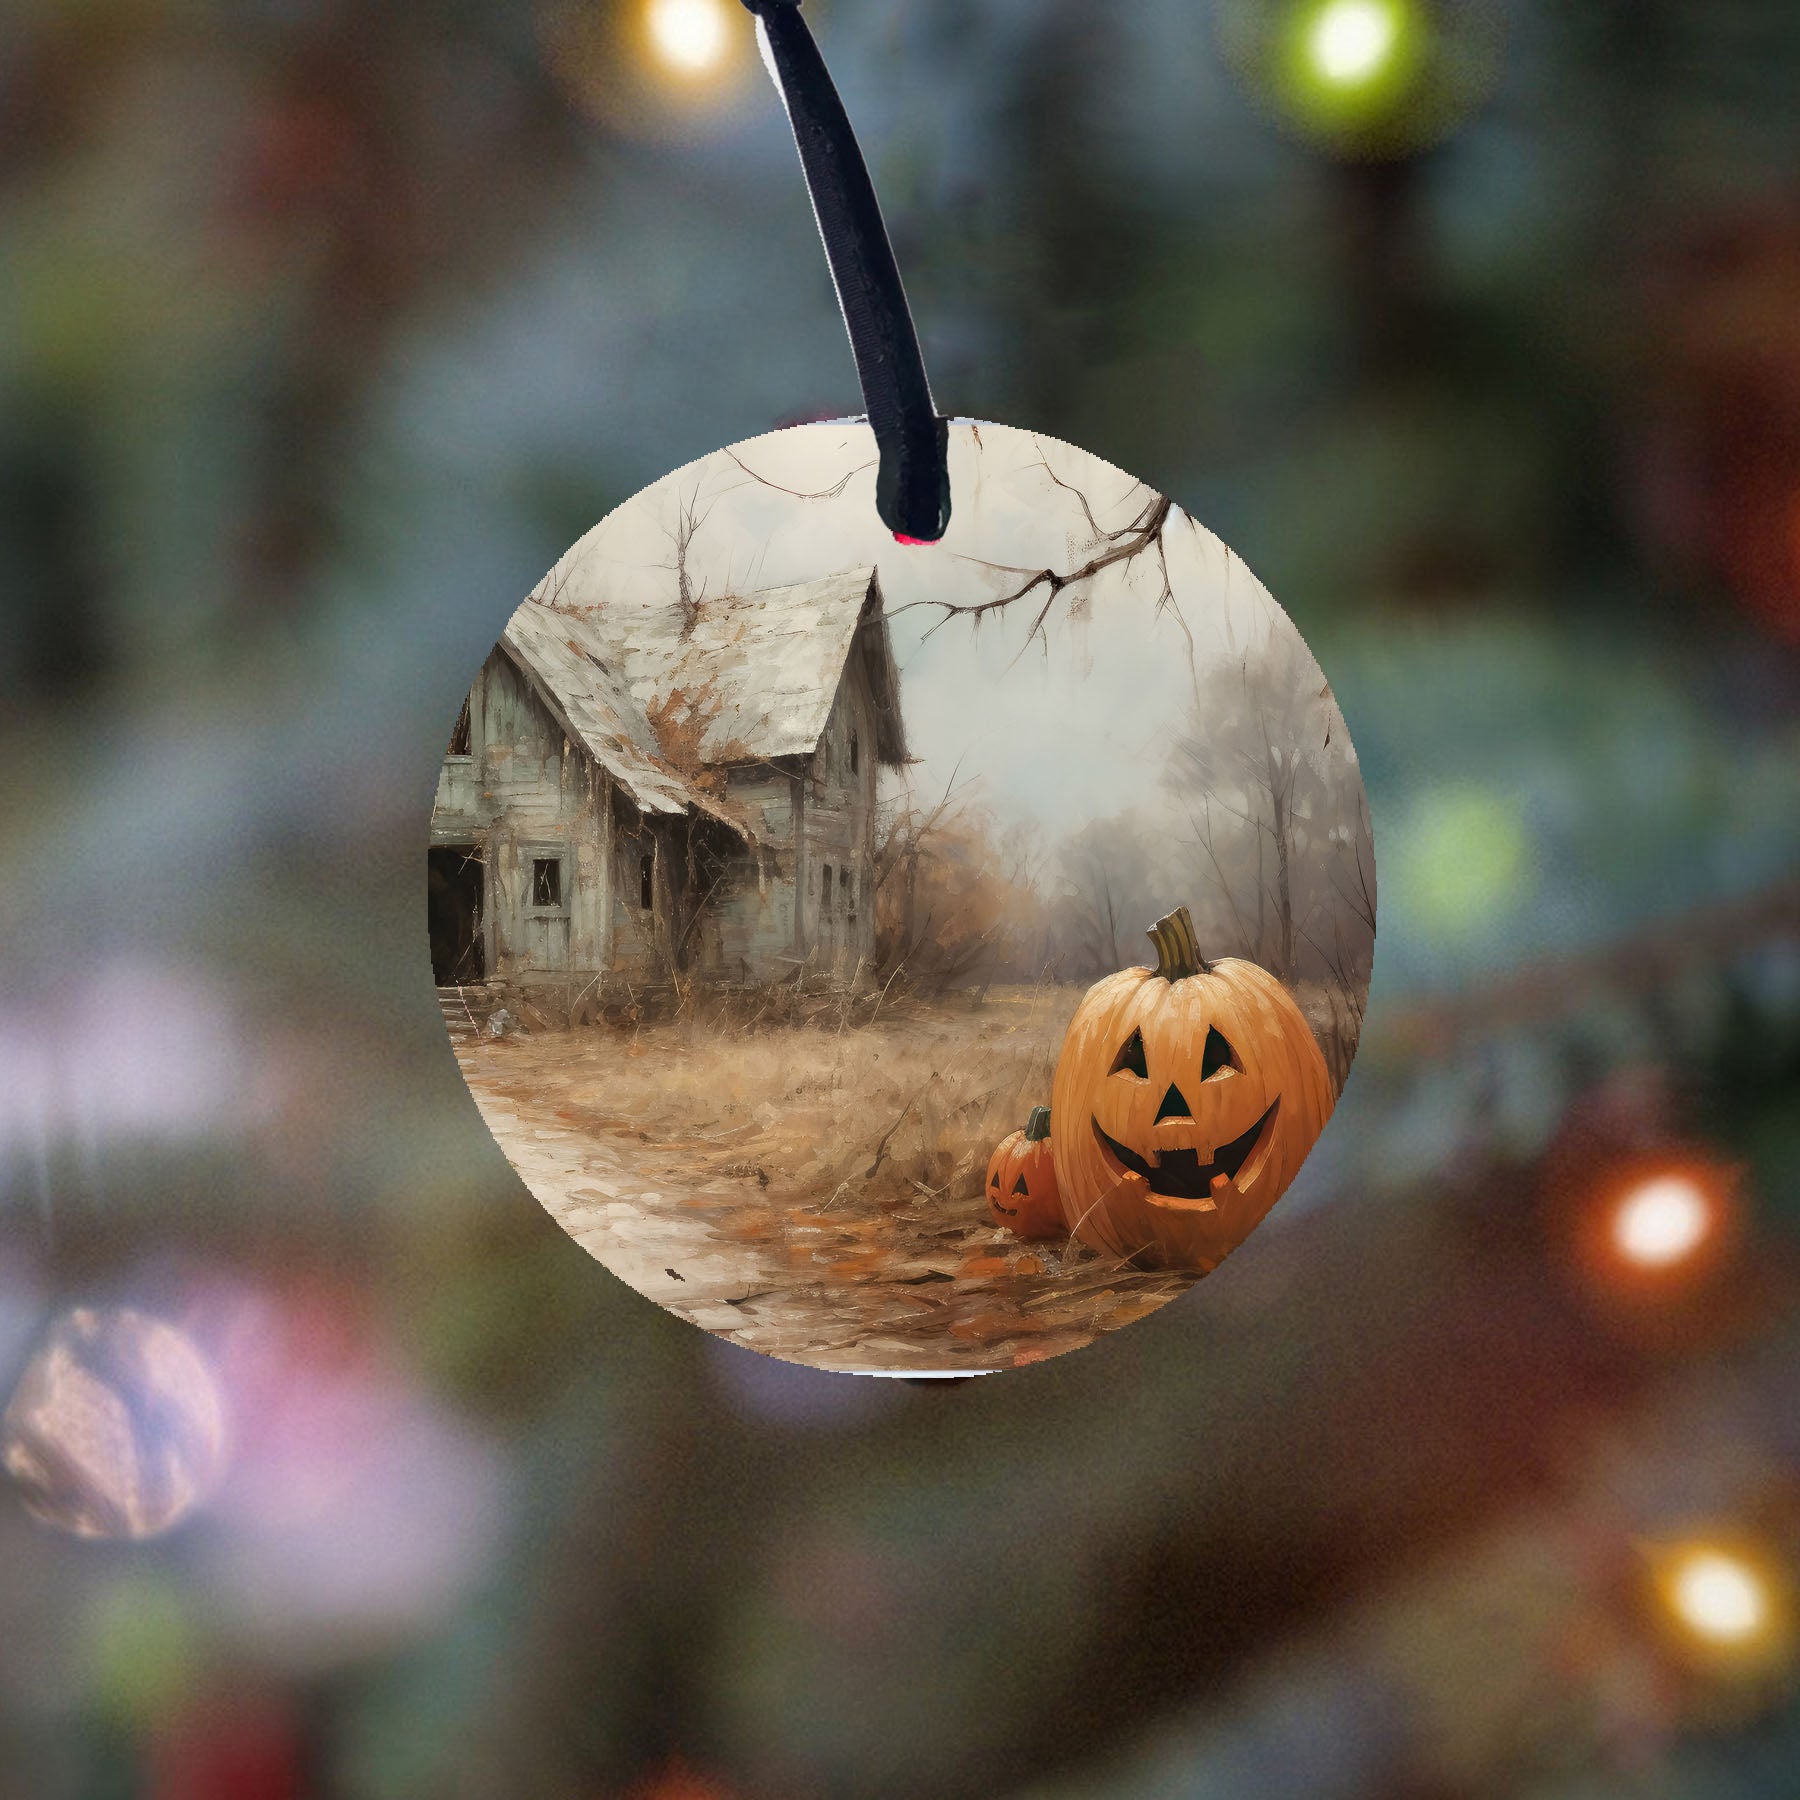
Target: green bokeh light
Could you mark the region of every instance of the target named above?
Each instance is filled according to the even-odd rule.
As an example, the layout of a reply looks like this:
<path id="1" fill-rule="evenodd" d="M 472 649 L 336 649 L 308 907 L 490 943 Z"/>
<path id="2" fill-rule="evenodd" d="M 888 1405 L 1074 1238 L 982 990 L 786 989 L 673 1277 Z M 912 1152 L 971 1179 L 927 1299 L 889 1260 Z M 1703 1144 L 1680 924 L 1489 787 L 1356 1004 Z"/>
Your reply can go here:
<path id="1" fill-rule="evenodd" d="M 1286 128 L 1338 155 L 1357 161 L 1408 155 L 1450 133 L 1491 86 L 1498 67 L 1504 19 L 1496 0 L 1219 0 L 1218 27 L 1227 62 Z"/>
<path id="2" fill-rule="evenodd" d="M 1448 939 L 1471 938 L 1503 917 L 1524 899 L 1535 882 L 1530 841 L 1517 800 L 1473 783 L 1437 788 L 1420 798 L 1388 854 L 1396 867 L 1397 885 L 1422 925 L 1436 936 Z"/>
<path id="3" fill-rule="evenodd" d="M 1351 133 L 1382 124 L 1404 109 L 1417 88 L 1429 45 L 1429 27 L 1415 0 L 1308 0 L 1290 12 L 1278 71 L 1283 100 L 1301 124 L 1333 134 Z"/>
<path id="4" fill-rule="evenodd" d="M 88 1619 L 87 1642 L 91 1697 L 103 1712 L 135 1730 L 168 1718 L 195 1687 L 202 1654 L 199 1629 L 183 1591 L 171 1580 L 155 1574 L 112 1582 L 98 1593 Z"/>

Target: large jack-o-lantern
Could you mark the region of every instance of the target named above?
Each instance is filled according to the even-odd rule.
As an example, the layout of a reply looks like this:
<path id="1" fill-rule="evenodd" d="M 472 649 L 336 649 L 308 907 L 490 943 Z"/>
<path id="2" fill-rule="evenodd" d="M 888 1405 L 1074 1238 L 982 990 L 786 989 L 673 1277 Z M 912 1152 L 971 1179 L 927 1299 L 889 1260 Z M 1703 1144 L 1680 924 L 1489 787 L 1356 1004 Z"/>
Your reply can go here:
<path id="1" fill-rule="evenodd" d="M 1092 986 L 1075 1013 L 1057 1063 L 1052 1096 L 1054 1162 L 1065 1219 L 1073 1234 L 1098 1252 L 1145 1265 L 1209 1272 L 1255 1228 L 1290 1183 L 1332 1111 L 1333 1095 L 1323 1057 L 1302 1012 L 1279 980 L 1256 964 L 1233 958 L 1209 964 L 1199 955 L 1186 907 L 1151 928 L 1159 966 L 1129 968 Z"/>

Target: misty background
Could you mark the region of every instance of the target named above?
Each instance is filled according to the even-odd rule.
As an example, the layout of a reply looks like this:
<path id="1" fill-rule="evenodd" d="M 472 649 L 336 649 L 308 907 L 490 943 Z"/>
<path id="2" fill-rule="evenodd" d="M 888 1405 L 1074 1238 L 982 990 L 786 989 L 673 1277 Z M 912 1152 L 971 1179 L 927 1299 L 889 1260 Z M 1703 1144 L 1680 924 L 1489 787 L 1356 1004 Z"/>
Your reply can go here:
<path id="1" fill-rule="evenodd" d="M 1191 1294 L 1075 1356 L 948 1389 L 832 1378 L 713 1343 L 603 1274 L 527 1194 L 478 1121 L 431 994 L 420 848 L 449 721 L 510 608 L 593 523 L 667 472 L 798 419 L 854 415 L 861 400 L 786 126 L 733 4 L 713 79 L 680 77 L 654 50 L 639 1 L 13 0 L 0 17 L 0 1376 L 8 1394 L 70 1309 L 144 1309 L 188 1332 L 238 1418 L 231 1499 L 154 1543 L 84 1542 L 30 1517 L 13 1474 L 0 1487 L 0 1791 L 40 1800 L 401 1795 L 1140 1800 L 1172 1794 L 1584 1798 L 1648 1785 L 1670 1800 L 1765 1800 L 1800 1767 L 1794 1640 L 1721 1666 L 1646 1581 L 1645 1547 L 1691 1537 L 1748 1547 L 1771 1620 L 1796 1607 L 1800 913 L 1800 13 L 1785 0 L 1378 0 L 1415 58 L 1411 79 L 1333 87 L 1283 58 L 1286 0 L 807 0 L 875 174 L 942 409 L 1078 446 L 1173 498 L 1246 559 L 1314 651 L 1351 728 L 1381 860 L 1381 935 L 1358 1063 L 1303 1176 L 1251 1242 Z M 1699 1167 L 1731 1201 L 1691 1282 L 1576 1255 L 1567 1228 L 1633 1173 Z"/>
<path id="2" fill-rule="evenodd" d="M 1146 926 L 1180 904 L 1191 907 L 1208 954 L 1252 957 L 1291 983 L 1329 989 L 1336 1018 L 1361 1019 L 1373 949 L 1375 887 L 1372 830 L 1350 735 L 1324 676 L 1287 616 L 1232 551 L 1180 508 L 1133 536 L 1155 492 L 1081 450 L 1004 425 L 957 423 L 950 434 L 953 520 L 938 545 L 896 545 L 873 508 L 875 443 L 864 424 L 805 425 L 728 448 L 665 477 L 589 531 L 546 578 L 558 606 L 620 610 L 669 605 L 682 571 L 696 594 L 742 593 L 870 564 L 878 568 L 898 662 L 912 766 L 884 773 L 877 850 L 878 980 L 898 966 L 939 988 L 1015 980 L 1087 981 L 1147 956 Z M 1032 581 L 1043 570 L 1069 577 L 1115 552 L 1118 559 L 1061 588 Z M 1325 1027 L 1340 1083 L 1350 1053 Z"/>

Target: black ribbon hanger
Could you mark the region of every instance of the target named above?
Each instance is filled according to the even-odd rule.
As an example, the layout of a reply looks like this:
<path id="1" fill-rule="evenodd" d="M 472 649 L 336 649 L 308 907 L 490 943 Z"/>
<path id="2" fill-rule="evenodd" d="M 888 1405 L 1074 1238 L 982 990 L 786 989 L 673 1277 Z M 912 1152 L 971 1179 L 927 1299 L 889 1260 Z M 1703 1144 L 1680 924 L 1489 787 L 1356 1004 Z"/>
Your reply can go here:
<path id="1" fill-rule="evenodd" d="M 759 43 L 788 113 L 859 375 L 867 416 L 878 445 L 877 509 L 884 523 L 899 539 L 927 543 L 941 539 L 950 516 L 946 421 L 936 413 L 903 285 L 869 174 L 839 95 L 795 0 L 742 0 L 756 20 Z"/>

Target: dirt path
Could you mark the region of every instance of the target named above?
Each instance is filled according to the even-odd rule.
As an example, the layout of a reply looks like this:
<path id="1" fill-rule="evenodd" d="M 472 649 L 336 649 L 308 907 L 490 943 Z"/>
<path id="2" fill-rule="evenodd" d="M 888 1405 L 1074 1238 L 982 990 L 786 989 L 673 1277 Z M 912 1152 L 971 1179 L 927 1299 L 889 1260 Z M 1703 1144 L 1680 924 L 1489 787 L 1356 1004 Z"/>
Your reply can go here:
<path id="1" fill-rule="evenodd" d="M 833 1370 L 978 1371 L 1033 1361 L 1088 1343 L 1094 1336 L 1153 1310 L 1187 1286 L 1185 1278 L 1116 1269 L 1087 1256 L 1064 1262 L 1057 1246 L 1027 1246 L 989 1227 L 976 1202 L 971 1218 L 946 1221 L 941 1210 L 865 1210 L 841 1199 L 797 1206 L 770 1193 L 766 1177 L 751 1159 L 757 1127 L 749 1124 L 678 1148 L 651 1142 L 627 1120 L 597 1120 L 589 1109 L 558 1103 L 554 1039 L 458 1042 L 457 1057 L 487 1125 L 533 1195 L 599 1261 L 634 1287 L 697 1325 L 751 1348 Z"/>

